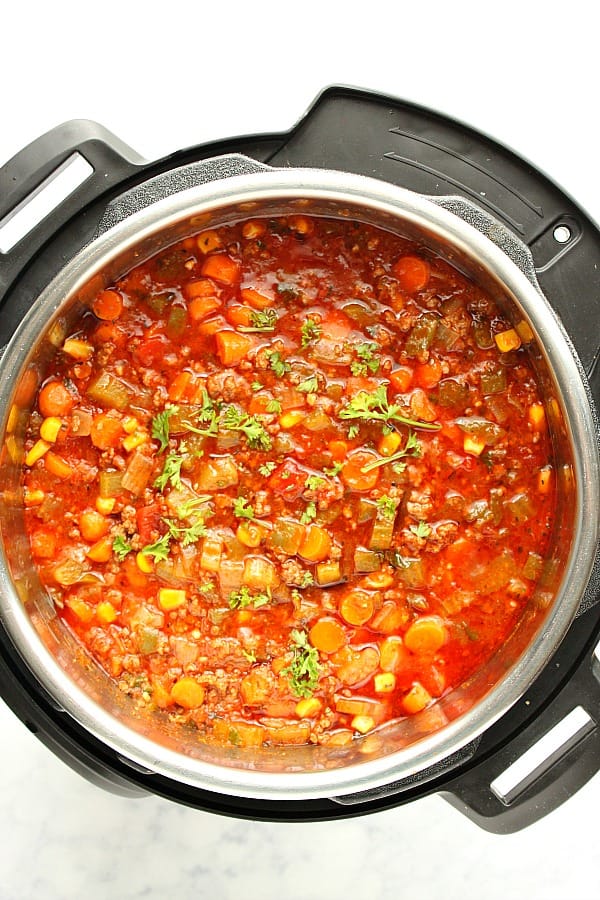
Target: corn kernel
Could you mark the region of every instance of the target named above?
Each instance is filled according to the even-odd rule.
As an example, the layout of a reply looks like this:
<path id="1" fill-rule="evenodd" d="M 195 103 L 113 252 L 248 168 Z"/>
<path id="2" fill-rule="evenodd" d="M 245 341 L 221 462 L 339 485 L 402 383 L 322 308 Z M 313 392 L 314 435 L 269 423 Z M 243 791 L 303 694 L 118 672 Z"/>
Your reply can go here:
<path id="1" fill-rule="evenodd" d="M 62 422 L 60 418 L 53 416 L 45 418 L 40 427 L 40 435 L 42 439 L 50 443 L 55 443 L 62 426 Z"/>
<path id="2" fill-rule="evenodd" d="M 140 551 L 136 556 L 136 563 L 141 572 L 145 574 L 149 574 L 153 572 L 154 568 L 152 557 L 149 556 Z"/>
<path id="3" fill-rule="evenodd" d="M 552 484 L 552 466 L 544 466 L 539 470 L 537 480 L 538 493 L 545 494 L 549 492 Z"/>
<path id="4" fill-rule="evenodd" d="M 97 511 L 103 515 L 110 515 L 113 511 L 115 506 L 116 500 L 115 498 L 108 498 L 98 497 L 95 502 L 95 506 Z"/>
<path id="5" fill-rule="evenodd" d="M 243 224 L 242 231 L 243 237 L 250 240 L 262 236 L 266 230 L 265 224 L 259 220 L 251 220 Z"/>
<path id="6" fill-rule="evenodd" d="M 498 348 L 501 352 L 509 352 L 518 349 L 521 345 L 521 339 L 515 329 L 508 329 L 507 331 L 501 332 L 494 336 L 495 341 Z"/>
<path id="7" fill-rule="evenodd" d="M 472 435 L 466 435 L 464 436 L 463 445 L 464 452 L 474 456 L 480 456 L 486 446 L 485 441 L 478 439 Z"/>
<path id="8" fill-rule="evenodd" d="M 90 359 L 94 351 L 93 346 L 87 342 L 80 339 L 71 338 L 66 340 L 63 346 L 63 351 L 75 359 L 82 361 Z"/>
<path id="9" fill-rule="evenodd" d="M 217 232 L 213 230 L 208 230 L 197 235 L 196 242 L 199 249 L 204 253 L 208 253 L 222 246 L 222 242 Z"/>
<path id="10" fill-rule="evenodd" d="M 158 601 L 161 608 L 165 611 L 173 611 L 183 606 L 186 602 L 187 598 L 186 591 L 181 589 L 161 588 L 159 591 Z"/>
<path id="11" fill-rule="evenodd" d="M 544 408 L 541 403 L 534 403 L 529 406 L 528 415 L 529 421 L 533 428 L 538 431 L 542 430 L 545 426 L 546 417 Z"/>
<path id="12" fill-rule="evenodd" d="M 6 433 L 12 433 L 15 429 L 17 425 L 19 416 L 19 407 L 15 404 L 13 404 L 10 409 L 6 427 Z"/>
<path id="13" fill-rule="evenodd" d="M 31 467 L 49 451 L 52 445 L 43 439 L 39 439 L 33 446 L 26 455 L 25 460 L 25 464 Z"/>
<path id="14" fill-rule="evenodd" d="M 103 624 L 112 624 L 116 619 L 118 614 L 113 605 L 108 601 L 101 601 L 96 608 L 96 618 Z"/>
<path id="15" fill-rule="evenodd" d="M 393 672 L 377 673 L 374 678 L 374 687 L 376 693 L 388 693 L 394 690 L 396 683 L 396 678 Z"/>
<path id="16" fill-rule="evenodd" d="M 147 433 L 141 430 L 137 430 L 123 439 L 122 444 L 125 450 L 129 452 L 135 449 L 147 441 Z"/>
<path id="17" fill-rule="evenodd" d="M 24 502 L 26 507 L 32 507 L 39 506 L 43 502 L 45 497 L 45 493 L 41 489 L 37 489 L 31 490 L 25 489 L 24 496 Z"/>
<path id="18" fill-rule="evenodd" d="M 362 734 L 365 734 L 370 731 L 375 727 L 375 721 L 371 716 L 358 715 L 352 719 L 351 724 L 352 729 Z"/>
<path id="19" fill-rule="evenodd" d="M 428 691 L 419 682 L 415 682 L 410 690 L 403 699 L 403 704 L 405 709 L 408 714 L 415 714 L 425 708 L 431 702 L 432 698 Z"/>
<path id="20" fill-rule="evenodd" d="M 387 457 L 391 456 L 399 449 L 401 442 L 401 438 L 398 432 L 394 431 L 382 436 L 378 443 L 377 449 L 381 455 Z"/>
<path id="21" fill-rule="evenodd" d="M 126 416 L 122 421 L 122 425 L 123 429 L 127 434 L 131 434 L 136 431 L 139 425 L 138 419 L 133 416 Z"/>
<path id="22" fill-rule="evenodd" d="M 314 226 L 311 220 L 307 219 L 306 217 L 297 215 L 298 216 L 290 216 L 288 220 L 289 227 L 298 234 L 308 234 L 313 230 Z"/>
<path id="23" fill-rule="evenodd" d="M 282 414 L 279 418 L 279 423 L 282 428 L 289 429 L 300 423 L 305 417 L 305 412 L 301 410 L 291 410 Z"/>
<path id="24" fill-rule="evenodd" d="M 521 320 L 515 327 L 515 331 L 516 330 L 520 338 L 523 343 L 528 343 L 532 341 L 534 336 L 531 328 L 525 320 Z"/>
<path id="25" fill-rule="evenodd" d="M 312 718 L 320 712 L 322 705 L 320 700 L 315 697 L 300 700 L 297 704 L 295 709 L 296 715 L 300 718 Z"/>

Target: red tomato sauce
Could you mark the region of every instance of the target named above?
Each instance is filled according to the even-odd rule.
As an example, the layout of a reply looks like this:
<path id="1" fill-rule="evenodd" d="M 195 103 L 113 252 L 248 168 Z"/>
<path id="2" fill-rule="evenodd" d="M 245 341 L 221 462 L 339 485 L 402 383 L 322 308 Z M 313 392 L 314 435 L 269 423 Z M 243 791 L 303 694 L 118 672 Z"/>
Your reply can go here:
<path id="1" fill-rule="evenodd" d="M 29 428 L 23 477 L 27 527 L 38 572 L 60 615 L 96 661 L 140 707 L 163 710 L 176 723 L 196 725 L 200 738 L 242 745 L 348 742 L 394 719 L 416 714 L 471 676 L 510 635 L 531 597 L 543 567 L 554 511 L 553 465 L 542 400 L 526 347 L 532 335 L 524 322 L 513 327 L 487 294 L 448 264 L 404 238 L 356 222 L 294 216 L 249 220 L 207 231 L 178 243 L 141 265 L 96 297 L 76 332 L 67 336 L 42 384 Z"/>

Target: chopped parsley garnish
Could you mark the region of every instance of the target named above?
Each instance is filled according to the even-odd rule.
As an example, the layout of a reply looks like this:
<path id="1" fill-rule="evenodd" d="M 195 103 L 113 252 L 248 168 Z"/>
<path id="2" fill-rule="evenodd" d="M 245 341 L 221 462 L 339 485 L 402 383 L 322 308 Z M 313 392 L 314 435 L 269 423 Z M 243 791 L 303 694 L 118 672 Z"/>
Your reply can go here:
<path id="1" fill-rule="evenodd" d="M 291 371 L 291 365 L 281 358 L 281 354 L 277 351 L 270 351 L 267 355 L 270 366 L 278 378 L 283 378 L 285 374 Z"/>
<path id="2" fill-rule="evenodd" d="M 339 461 L 334 463 L 332 467 L 324 467 L 323 472 L 327 475 L 331 477 L 337 476 L 343 467 L 345 463 Z"/>
<path id="3" fill-rule="evenodd" d="M 181 545 L 184 547 L 197 542 L 200 538 L 205 536 L 207 532 L 206 526 L 202 518 L 197 518 L 199 519 L 187 527 L 181 527 L 177 525 L 171 520 L 164 520 L 169 528 L 169 535 L 181 541 Z"/>
<path id="4" fill-rule="evenodd" d="M 255 381 L 251 383 L 251 390 L 254 392 L 260 391 L 263 387 L 262 383 L 258 381 Z"/>
<path id="5" fill-rule="evenodd" d="M 312 501 L 307 504 L 305 511 L 300 518 L 301 524 L 308 524 L 316 518 L 317 513 L 316 504 Z"/>
<path id="6" fill-rule="evenodd" d="M 297 387 L 298 391 L 303 392 L 308 394 L 317 392 L 319 388 L 318 379 L 316 374 L 312 374 L 299 383 Z"/>
<path id="7" fill-rule="evenodd" d="M 270 603 L 271 599 L 271 594 L 269 590 L 265 592 L 260 592 L 255 594 L 251 594 L 249 588 L 244 585 L 237 591 L 231 591 L 228 602 L 231 609 L 244 609 L 250 607 L 257 609 Z"/>
<path id="8" fill-rule="evenodd" d="M 206 582 L 198 587 L 198 591 L 203 594 L 207 594 L 212 592 L 215 588 L 215 581 Z"/>
<path id="9" fill-rule="evenodd" d="M 307 633 L 295 629 L 291 631 L 293 658 L 289 666 L 282 669 L 281 674 L 287 676 L 292 690 L 296 696 L 306 698 L 311 697 L 317 687 L 321 669 L 318 650 L 309 644 Z"/>
<path id="10" fill-rule="evenodd" d="M 169 444 L 170 434 L 169 421 L 170 417 L 178 411 L 178 407 L 172 405 L 156 415 L 152 420 L 151 432 L 152 438 L 160 442 L 159 452 L 164 452 L 167 448 Z"/>
<path id="11" fill-rule="evenodd" d="M 209 396 L 205 388 L 202 389 L 202 404 L 200 409 L 194 411 L 193 416 L 195 423 L 185 419 L 182 424 L 187 429 L 202 436 L 213 437 L 218 434 L 218 407 L 215 403 Z M 207 428 L 201 428 L 197 425 L 207 425 Z"/>
<path id="12" fill-rule="evenodd" d="M 154 484 L 162 493 L 168 484 L 175 488 L 179 489 L 182 487 L 181 474 L 181 468 L 184 461 L 184 456 L 174 453 L 169 453 L 165 460 L 162 473 L 155 480 Z"/>
<path id="13" fill-rule="evenodd" d="M 258 472 L 264 477 L 269 477 L 275 469 L 277 465 L 274 461 L 268 461 L 258 467 Z"/>
<path id="14" fill-rule="evenodd" d="M 245 498 L 239 497 L 234 499 L 233 504 L 233 513 L 238 518 L 245 518 L 251 520 L 254 518 L 254 507 L 248 504 Z"/>
<path id="15" fill-rule="evenodd" d="M 365 474 L 378 467 L 391 463 L 393 464 L 404 457 L 410 455 L 414 457 L 421 457 L 421 446 L 416 436 L 415 432 L 411 431 L 408 436 L 404 448 L 398 451 L 394 454 L 388 457 L 384 457 L 371 461 L 361 468 L 361 473 Z"/>
<path id="16" fill-rule="evenodd" d="M 379 513 L 385 518 L 391 520 L 395 518 L 398 506 L 398 500 L 395 499 L 386 495 L 382 495 L 379 499 L 376 500 L 376 505 Z"/>
<path id="17" fill-rule="evenodd" d="M 253 449 L 264 450 L 269 450 L 272 444 L 270 436 L 264 427 L 255 416 L 244 415 L 235 406 L 231 405 L 225 411 L 222 421 L 224 429 L 241 432 L 245 434 L 249 447 Z"/>
<path id="18" fill-rule="evenodd" d="M 360 430 L 358 425 L 355 423 L 351 425 L 348 428 L 347 434 L 349 439 L 353 439 L 358 435 L 359 431 Z"/>
<path id="19" fill-rule="evenodd" d="M 301 581 L 299 587 L 304 588 L 314 585 L 314 578 L 311 572 L 307 570 L 303 573 Z"/>
<path id="20" fill-rule="evenodd" d="M 305 320 L 302 326 L 301 333 L 302 334 L 301 343 L 302 348 L 306 348 L 313 340 L 318 340 L 322 334 L 322 326 L 316 321 L 310 317 Z"/>
<path id="21" fill-rule="evenodd" d="M 430 536 L 432 531 L 431 526 L 427 523 L 423 521 L 419 521 L 418 525 L 410 525 L 409 528 L 414 535 L 419 538 L 425 539 Z"/>
<path id="22" fill-rule="evenodd" d="M 172 537 L 171 531 L 169 531 L 153 544 L 143 547 L 141 552 L 145 556 L 152 556 L 156 561 L 168 559 L 170 544 Z"/>
<path id="23" fill-rule="evenodd" d="M 210 495 L 202 495 L 200 496 L 191 498 L 185 501 L 181 504 L 177 506 L 176 511 L 177 514 L 180 519 L 184 519 L 188 518 L 195 513 L 199 512 L 198 507 L 212 499 Z"/>
<path id="24" fill-rule="evenodd" d="M 402 413 L 399 405 L 388 403 L 386 386 L 382 383 L 371 393 L 363 390 L 354 395 L 347 405 L 340 410 L 338 415 L 342 419 L 346 419 L 366 421 L 380 421 L 387 424 L 393 421 L 412 427 L 428 430 L 439 430 L 440 424 L 426 422 L 409 418 Z"/>
<path id="25" fill-rule="evenodd" d="M 363 376 L 369 373 L 375 374 L 378 370 L 380 365 L 380 359 L 374 356 L 380 349 L 378 344 L 374 342 L 361 343 L 356 349 L 358 359 L 352 362 L 350 366 L 352 374 L 356 376 Z"/>
<path id="26" fill-rule="evenodd" d="M 324 478 L 320 476 L 316 475 L 308 475 L 305 481 L 305 487 L 311 490 L 316 490 L 320 487 L 326 483 Z"/>
<path id="27" fill-rule="evenodd" d="M 132 547 L 125 539 L 122 535 L 117 535 L 114 539 L 112 547 L 114 555 L 116 556 L 119 562 L 122 562 L 133 549 Z"/>
<path id="28" fill-rule="evenodd" d="M 238 330 L 245 333 L 252 332 L 271 332 L 275 330 L 278 318 L 276 311 L 273 309 L 257 310 L 251 312 L 250 320 L 251 324 L 248 326 L 238 326 Z"/>
<path id="29" fill-rule="evenodd" d="M 267 402 L 266 409 L 267 412 L 273 414 L 279 414 L 282 410 L 282 406 L 281 402 L 277 399 L 272 399 Z"/>

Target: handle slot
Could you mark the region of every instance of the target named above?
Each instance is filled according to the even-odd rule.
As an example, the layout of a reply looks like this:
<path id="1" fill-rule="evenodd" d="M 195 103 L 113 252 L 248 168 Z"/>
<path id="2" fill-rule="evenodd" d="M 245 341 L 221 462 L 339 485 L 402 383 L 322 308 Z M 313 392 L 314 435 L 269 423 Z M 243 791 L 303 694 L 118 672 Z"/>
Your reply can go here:
<path id="1" fill-rule="evenodd" d="M 79 188 L 95 172 L 93 167 L 79 152 L 74 152 L 48 176 L 23 200 L 0 221 L 0 254 L 7 254 L 51 213 Z"/>

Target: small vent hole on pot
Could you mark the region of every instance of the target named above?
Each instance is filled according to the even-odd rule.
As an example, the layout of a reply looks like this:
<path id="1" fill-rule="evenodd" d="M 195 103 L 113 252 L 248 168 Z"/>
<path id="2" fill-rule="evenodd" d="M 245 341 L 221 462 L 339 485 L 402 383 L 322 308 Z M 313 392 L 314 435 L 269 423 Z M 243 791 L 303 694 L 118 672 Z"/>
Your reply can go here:
<path id="1" fill-rule="evenodd" d="M 85 181 L 93 174 L 94 170 L 88 161 L 79 153 L 74 153 L 59 166 L 0 222 L 0 253 L 6 254 L 38 225 L 41 221 L 58 207 Z"/>
<path id="2" fill-rule="evenodd" d="M 564 244 L 568 243 L 571 238 L 571 231 L 567 225 L 563 224 L 559 224 L 554 228 L 553 235 L 555 241 L 560 244 Z"/>
<path id="3" fill-rule="evenodd" d="M 502 803 L 509 805 L 537 780 L 549 771 L 553 765 L 596 729 L 596 723 L 582 706 L 576 707 L 534 744 L 518 759 L 500 774 L 490 785 L 491 790 Z"/>

